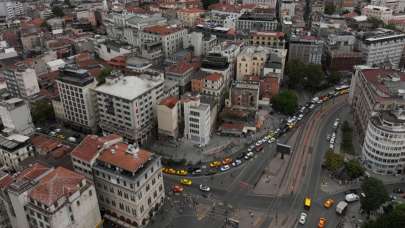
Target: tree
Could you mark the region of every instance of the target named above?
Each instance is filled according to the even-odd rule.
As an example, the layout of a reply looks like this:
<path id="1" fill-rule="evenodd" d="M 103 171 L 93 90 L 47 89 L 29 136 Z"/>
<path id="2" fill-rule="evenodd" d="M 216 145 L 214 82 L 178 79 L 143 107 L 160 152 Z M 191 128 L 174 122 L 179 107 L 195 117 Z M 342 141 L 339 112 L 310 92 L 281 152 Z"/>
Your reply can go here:
<path id="1" fill-rule="evenodd" d="M 52 6 L 52 13 L 57 17 L 63 17 L 64 15 L 63 9 L 62 8 L 58 6 L 54 6 L 53 8 Z"/>
<path id="2" fill-rule="evenodd" d="M 325 165 L 328 170 L 332 172 L 335 172 L 344 166 L 344 157 L 339 154 L 333 152 L 332 150 L 328 150 L 325 156 Z"/>
<path id="3" fill-rule="evenodd" d="M 405 204 L 400 204 L 395 206 L 395 207 L 392 211 L 385 214 L 378 218 L 378 219 L 374 221 L 370 221 L 363 226 L 363 228 L 379 228 L 383 227 L 396 228 L 401 228 L 405 227 Z"/>
<path id="4" fill-rule="evenodd" d="M 204 9 L 208 9 L 208 6 L 212 4 L 218 3 L 220 1 L 218 0 L 204 0 L 202 1 L 203 7 Z"/>
<path id="5" fill-rule="evenodd" d="M 387 24 L 383 26 L 385 27 L 384 28 L 392 30 L 396 30 L 396 26 L 393 24 Z"/>
<path id="6" fill-rule="evenodd" d="M 361 208 L 369 214 L 371 212 L 376 210 L 384 203 L 388 200 L 389 200 L 389 196 L 387 191 L 382 181 L 378 179 L 371 177 L 369 177 L 364 180 L 361 185 L 361 190 L 365 193 L 366 197 L 362 197 L 360 201 L 361 203 Z"/>
<path id="7" fill-rule="evenodd" d="M 342 77 L 340 73 L 336 71 L 332 71 L 330 75 L 328 76 L 327 80 L 329 84 L 330 85 L 334 85 L 338 83 L 339 81 L 340 83 L 341 77 Z"/>
<path id="8" fill-rule="evenodd" d="M 368 17 L 367 20 L 367 22 L 371 23 L 373 28 L 375 28 L 382 27 L 384 24 L 385 23 L 381 20 L 375 17 Z"/>
<path id="9" fill-rule="evenodd" d="M 47 122 L 51 121 L 55 119 L 54 114 L 54 112 L 52 104 L 47 100 L 43 99 L 44 100 L 40 100 L 32 104 L 31 111 L 32 118 L 34 123 L 40 123 Z"/>
<path id="10" fill-rule="evenodd" d="M 286 69 L 286 73 L 288 76 L 288 87 L 292 89 L 298 89 L 303 87 L 309 91 L 313 92 L 319 89 L 324 78 L 324 73 L 323 73 L 321 65 L 311 64 L 305 64 L 299 60 L 293 59 L 287 63 Z"/>
<path id="11" fill-rule="evenodd" d="M 364 169 L 361 165 L 357 160 L 351 160 L 346 163 L 345 162 L 345 166 L 348 176 L 352 178 L 353 179 L 357 178 L 363 175 L 364 173 Z"/>
<path id="12" fill-rule="evenodd" d="M 96 78 L 96 79 L 98 83 L 96 84 L 100 85 L 104 83 L 106 78 L 107 77 L 111 75 L 112 69 L 107 67 L 108 68 L 105 68 L 102 70 L 101 71 L 97 77 Z"/>
<path id="13" fill-rule="evenodd" d="M 330 15 L 334 14 L 336 10 L 336 6 L 335 8 L 334 4 L 327 4 L 325 7 L 324 13 Z"/>
<path id="14" fill-rule="evenodd" d="M 353 130 L 352 129 L 347 121 L 344 121 L 341 129 L 342 131 L 342 135 L 341 150 L 344 152 L 349 154 L 353 154 L 354 152 L 352 138 L 353 134 Z"/>
<path id="15" fill-rule="evenodd" d="M 272 104 L 274 109 L 284 114 L 292 114 L 296 111 L 298 99 L 297 95 L 293 91 L 289 90 L 285 90 L 283 91 L 282 91 L 277 95 L 272 98 Z"/>
<path id="16" fill-rule="evenodd" d="M 308 91 L 315 92 L 320 89 L 322 81 L 324 80 L 324 73 L 321 65 L 312 64 L 308 64 L 304 70 L 305 75 L 304 80 L 304 85 Z"/>
<path id="17" fill-rule="evenodd" d="M 297 60 L 292 60 L 287 62 L 286 71 L 287 76 L 288 74 L 288 87 L 291 88 L 299 88 L 299 86 L 302 86 L 302 83 L 305 76 L 304 73 L 305 66 L 301 61 Z"/>

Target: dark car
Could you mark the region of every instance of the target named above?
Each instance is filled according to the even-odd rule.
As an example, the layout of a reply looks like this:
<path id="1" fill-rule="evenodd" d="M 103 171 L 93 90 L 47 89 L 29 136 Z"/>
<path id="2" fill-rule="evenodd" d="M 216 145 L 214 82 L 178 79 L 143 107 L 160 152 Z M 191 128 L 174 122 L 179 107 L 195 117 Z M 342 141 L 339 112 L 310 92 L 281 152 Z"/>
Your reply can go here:
<path id="1" fill-rule="evenodd" d="M 242 153 L 238 155 L 237 158 L 238 159 L 242 159 L 246 154 L 247 153 Z"/>

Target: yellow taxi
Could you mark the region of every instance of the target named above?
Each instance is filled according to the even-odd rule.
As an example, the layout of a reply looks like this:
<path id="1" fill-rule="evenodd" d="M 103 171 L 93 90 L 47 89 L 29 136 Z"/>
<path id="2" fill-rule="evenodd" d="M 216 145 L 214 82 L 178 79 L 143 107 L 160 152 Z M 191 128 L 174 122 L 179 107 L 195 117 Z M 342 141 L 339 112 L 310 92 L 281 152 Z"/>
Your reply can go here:
<path id="1" fill-rule="evenodd" d="M 180 182 L 181 184 L 190 186 L 192 184 L 192 180 L 185 178 L 181 179 Z"/>
<path id="2" fill-rule="evenodd" d="M 172 168 L 167 168 L 167 172 L 165 173 L 170 174 L 175 174 L 176 172 L 176 170 Z"/>
<path id="3" fill-rule="evenodd" d="M 186 176 L 188 173 L 188 171 L 184 170 L 180 169 L 182 170 L 176 170 L 176 175 L 182 176 Z"/>
<path id="4" fill-rule="evenodd" d="M 327 222 L 327 219 L 322 217 L 321 217 L 318 224 L 318 228 L 324 228 Z"/>
<path id="5" fill-rule="evenodd" d="M 311 199 L 308 197 L 307 196 L 304 200 L 304 208 L 307 210 L 309 210 L 311 206 Z"/>
<path id="6" fill-rule="evenodd" d="M 225 158 L 224 160 L 223 158 L 222 164 L 225 165 L 231 164 L 233 160 L 230 158 Z"/>
<path id="7" fill-rule="evenodd" d="M 329 208 L 335 203 L 333 199 L 328 199 L 323 203 L 325 204 L 323 204 L 325 208 Z"/>
<path id="8" fill-rule="evenodd" d="M 217 167 L 222 165 L 223 164 L 219 161 L 214 161 L 210 163 L 209 166 L 212 167 Z"/>

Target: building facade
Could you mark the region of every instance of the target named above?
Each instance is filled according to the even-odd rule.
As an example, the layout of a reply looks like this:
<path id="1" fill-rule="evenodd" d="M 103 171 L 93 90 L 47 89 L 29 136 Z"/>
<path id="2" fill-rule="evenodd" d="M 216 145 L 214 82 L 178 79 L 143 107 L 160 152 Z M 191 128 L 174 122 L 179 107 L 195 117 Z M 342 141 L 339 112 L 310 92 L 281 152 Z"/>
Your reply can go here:
<path id="1" fill-rule="evenodd" d="M 19 97 L 25 99 L 32 99 L 38 96 L 40 91 L 36 73 L 34 69 L 31 68 L 24 64 L 17 64 L 14 68 L 8 69 L 3 72 L 5 77 L 8 91 L 11 95 L 15 97 Z"/>
<path id="2" fill-rule="evenodd" d="M 7 170 L 16 171 L 20 169 L 20 163 L 27 158 L 34 156 L 34 148 L 30 142 L 30 138 L 26 136 L 17 134 L 11 134 L 13 135 L 6 136 L 0 135 L 0 162 Z"/>
<path id="3" fill-rule="evenodd" d="M 260 90 L 260 83 L 255 81 L 233 81 L 231 86 L 230 97 L 230 101 L 233 108 L 235 108 L 245 110 L 256 111 L 258 110 Z"/>
<path id="4" fill-rule="evenodd" d="M 193 97 L 187 99 L 183 101 L 183 106 L 184 114 L 183 112 L 184 120 L 184 136 L 194 144 L 202 145 L 206 145 L 209 143 L 211 131 L 211 119 L 210 105 L 201 102 L 199 97 Z"/>
<path id="5" fill-rule="evenodd" d="M 179 120 L 179 103 L 177 98 L 175 97 L 168 97 L 163 99 L 162 99 L 160 103 L 156 106 L 157 111 L 158 127 L 158 133 L 161 135 L 177 138 L 179 129 L 178 130 Z"/>
<path id="6" fill-rule="evenodd" d="M 241 52 L 238 56 L 237 59 L 237 64 L 236 62 L 237 68 L 236 79 L 239 80 L 243 80 L 248 76 L 261 76 L 263 72 L 263 68 L 265 63 L 266 63 L 268 56 L 270 53 L 270 49 L 260 46 L 257 47 L 253 46 L 248 46 L 243 48 Z"/>
<path id="7" fill-rule="evenodd" d="M 322 57 L 323 51 L 323 41 L 313 36 L 303 36 L 299 37 L 292 37 L 290 41 L 288 53 L 288 58 L 290 61 L 295 59 L 299 60 L 305 64 L 321 64 Z"/>
<path id="8" fill-rule="evenodd" d="M 271 14 L 257 13 L 251 12 L 247 12 L 243 14 L 236 20 L 236 30 L 241 32 L 243 33 L 247 33 L 251 31 L 276 31 L 278 26 L 278 22 L 275 16 L 276 15 Z"/>
<path id="9" fill-rule="evenodd" d="M 0 116 L 4 127 L 6 132 L 11 133 L 16 133 L 26 135 L 28 135 L 34 132 L 34 127 L 31 116 L 30 110 L 27 103 L 23 100 L 19 98 L 13 98 L 0 102 Z"/>

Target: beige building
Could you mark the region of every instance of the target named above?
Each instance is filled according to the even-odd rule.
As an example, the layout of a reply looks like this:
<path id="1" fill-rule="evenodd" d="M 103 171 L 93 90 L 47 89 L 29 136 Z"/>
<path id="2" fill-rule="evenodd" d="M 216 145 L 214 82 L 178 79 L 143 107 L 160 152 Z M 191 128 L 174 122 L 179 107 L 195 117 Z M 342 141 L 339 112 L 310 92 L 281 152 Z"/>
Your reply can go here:
<path id="1" fill-rule="evenodd" d="M 153 42 L 160 41 L 162 44 L 164 56 L 167 58 L 174 54 L 183 47 L 183 39 L 187 34 L 187 30 L 183 28 L 158 25 L 157 25 L 156 26 L 146 27 L 140 34 L 140 38 L 142 43 Z"/>
<path id="2" fill-rule="evenodd" d="M 280 48 L 284 49 L 285 47 L 285 34 L 282 32 L 252 32 L 249 37 L 249 41 L 250 45 L 260 46 L 264 46 L 274 48 Z"/>
<path id="3" fill-rule="evenodd" d="M 237 59 L 237 70 L 236 79 L 239 80 L 243 80 L 248 76 L 259 76 L 263 73 L 262 71 L 265 63 L 266 63 L 269 52 L 270 54 L 270 50 L 271 49 L 260 46 L 256 47 L 252 46 L 246 46 L 241 52 L 238 56 Z"/>
<path id="4" fill-rule="evenodd" d="M 201 15 L 205 13 L 206 12 L 202 9 L 196 8 L 184 8 L 186 9 L 181 9 L 177 11 L 177 16 L 180 21 L 187 27 L 193 27 L 196 25 L 197 21 L 201 16 Z"/>
<path id="5" fill-rule="evenodd" d="M 144 226 L 148 223 L 151 217 L 159 208 L 162 204 L 165 196 L 160 157 L 157 156 L 148 151 L 131 144 L 118 143 L 102 151 L 93 167 L 94 179 L 101 210 L 105 212 L 104 216 L 110 220 L 123 226 L 128 228 Z"/>
<path id="6" fill-rule="evenodd" d="M 166 135 L 171 137 L 176 138 L 178 134 L 178 122 L 179 114 L 178 116 L 179 108 L 178 102 L 177 98 L 173 97 L 167 97 L 162 100 L 157 106 L 158 130 L 159 134 L 162 135 Z"/>

